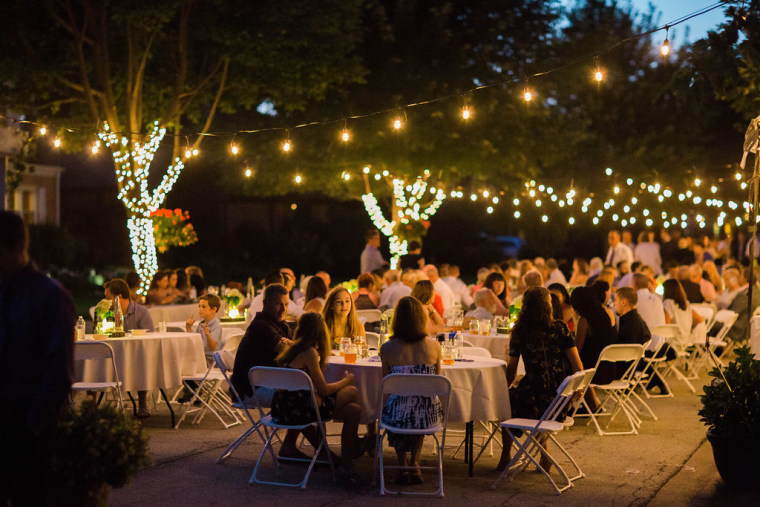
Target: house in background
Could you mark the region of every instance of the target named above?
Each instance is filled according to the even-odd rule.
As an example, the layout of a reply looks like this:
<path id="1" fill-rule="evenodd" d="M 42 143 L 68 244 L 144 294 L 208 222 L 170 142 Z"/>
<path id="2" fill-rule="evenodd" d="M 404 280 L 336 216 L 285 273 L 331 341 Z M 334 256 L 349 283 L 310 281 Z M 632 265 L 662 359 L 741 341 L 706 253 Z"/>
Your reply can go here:
<path id="1" fill-rule="evenodd" d="M 23 173 L 17 186 L 13 189 L 8 188 L 7 171 L 12 170 L 12 159 L 17 154 L 23 143 L 23 133 L 18 129 L 10 127 L 0 126 L 0 192 L 2 196 L 2 209 L 18 212 L 27 224 L 51 224 L 60 225 L 60 189 L 61 175 L 64 170 L 61 166 L 37 164 L 26 164 L 27 168 Z"/>

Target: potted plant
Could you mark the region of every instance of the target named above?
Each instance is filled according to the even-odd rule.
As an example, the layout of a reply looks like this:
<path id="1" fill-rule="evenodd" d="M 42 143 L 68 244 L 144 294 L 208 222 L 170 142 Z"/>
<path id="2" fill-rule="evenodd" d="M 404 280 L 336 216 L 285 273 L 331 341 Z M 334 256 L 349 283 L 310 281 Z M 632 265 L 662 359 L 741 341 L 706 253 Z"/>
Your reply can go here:
<path id="1" fill-rule="evenodd" d="M 93 400 L 87 399 L 77 407 L 69 407 L 62 416 L 56 430 L 56 436 L 51 453 L 51 470 L 56 503 L 68 505 L 107 505 L 111 488 L 118 488 L 128 483 L 139 470 L 149 464 L 148 439 L 143 428 L 136 421 L 127 418 L 111 405 L 98 406 Z"/>
<path id="2" fill-rule="evenodd" d="M 699 412 L 700 418 L 708 427 L 707 437 L 712 446 L 716 466 L 724 482 L 736 487 L 755 486 L 757 471 L 760 467 L 760 360 L 755 359 L 747 346 L 735 350 L 738 357 L 722 370 L 716 367 L 709 374 L 714 379 L 705 388 L 701 399 L 703 406 Z"/>

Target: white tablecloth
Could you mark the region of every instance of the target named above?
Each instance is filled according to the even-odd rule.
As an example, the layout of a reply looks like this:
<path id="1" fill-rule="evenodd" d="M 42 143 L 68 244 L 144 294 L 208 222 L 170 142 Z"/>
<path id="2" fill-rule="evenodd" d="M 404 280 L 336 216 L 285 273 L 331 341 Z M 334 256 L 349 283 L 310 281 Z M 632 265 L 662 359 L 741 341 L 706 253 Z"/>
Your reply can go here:
<path id="1" fill-rule="evenodd" d="M 125 391 L 151 390 L 158 388 L 172 388 L 181 386 L 181 376 L 207 371 L 203 343 L 199 333 L 168 333 L 149 333 L 143 336 L 131 336 L 123 338 L 109 338 L 106 342 L 113 348 L 116 366 Z M 89 361 L 84 364 L 77 364 L 75 378 L 87 381 L 113 381 L 113 372 L 110 364 L 103 361 Z"/>
<path id="2" fill-rule="evenodd" d="M 457 422 L 504 420 L 510 418 L 511 413 L 506 376 L 506 362 L 496 359 L 478 359 L 472 362 L 457 362 L 452 366 L 443 365 L 442 372 L 452 383 L 449 413 L 449 422 Z M 379 418 L 378 407 L 380 397 L 380 384 L 382 380 L 381 362 L 371 362 L 367 359 L 358 360 L 356 364 L 346 364 L 341 356 L 333 356 L 329 358 L 325 373 L 326 381 L 331 382 L 339 381 L 347 370 L 355 375 L 354 385 L 359 389 L 362 409 L 362 423 L 369 423 Z"/>
<path id="3" fill-rule="evenodd" d="M 751 325 L 750 332 L 750 337 L 749 344 L 751 352 L 755 354 L 755 359 L 760 359 L 760 316 L 756 316 L 751 319 L 750 324 Z"/>
<path id="4" fill-rule="evenodd" d="M 474 346 L 485 348 L 491 353 L 492 357 L 506 361 L 507 361 L 507 349 L 509 344 L 510 336 L 508 335 L 499 335 L 493 334 L 484 336 L 466 333 L 463 333 L 463 338 Z"/>

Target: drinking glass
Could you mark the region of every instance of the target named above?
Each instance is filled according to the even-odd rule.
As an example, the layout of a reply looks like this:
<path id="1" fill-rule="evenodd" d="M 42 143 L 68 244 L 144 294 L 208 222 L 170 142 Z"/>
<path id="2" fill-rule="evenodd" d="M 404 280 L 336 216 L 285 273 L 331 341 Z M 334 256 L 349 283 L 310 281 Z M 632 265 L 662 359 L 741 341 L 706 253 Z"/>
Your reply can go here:
<path id="1" fill-rule="evenodd" d="M 450 344 L 446 344 L 443 348 L 442 355 L 443 353 L 442 360 L 443 365 L 453 365 L 455 362 L 456 354 L 455 347 Z"/>
<path id="2" fill-rule="evenodd" d="M 486 336 L 490 335 L 491 321 L 487 319 L 485 320 L 481 320 L 479 324 L 480 330 L 480 334 Z"/>
<path id="3" fill-rule="evenodd" d="M 356 346 L 357 350 L 357 354 L 362 358 L 367 357 L 368 346 L 364 336 L 359 335 L 354 337 L 353 341 Z"/>
<path id="4" fill-rule="evenodd" d="M 350 337 L 343 337 L 341 340 L 340 347 L 339 351 L 341 356 L 344 356 L 347 348 L 349 346 L 352 344 L 351 339 Z"/>
<path id="5" fill-rule="evenodd" d="M 463 317 L 459 315 L 457 315 L 453 320 L 453 331 L 463 331 Z"/>
<path id="6" fill-rule="evenodd" d="M 346 364 L 355 364 L 357 359 L 357 345 L 349 344 L 345 349 L 344 355 L 344 359 Z"/>
<path id="7" fill-rule="evenodd" d="M 167 331 L 167 322 L 163 321 L 159 322 L 159 332 L 164 333 L 168 332 Z"/>
<path id="8" fill-rule="evenodd" d="M 479 334 L 479 321 L 475 320 L 472 320 L 469 325 L 469 330 L 470 334 L 476 335 Z"/>

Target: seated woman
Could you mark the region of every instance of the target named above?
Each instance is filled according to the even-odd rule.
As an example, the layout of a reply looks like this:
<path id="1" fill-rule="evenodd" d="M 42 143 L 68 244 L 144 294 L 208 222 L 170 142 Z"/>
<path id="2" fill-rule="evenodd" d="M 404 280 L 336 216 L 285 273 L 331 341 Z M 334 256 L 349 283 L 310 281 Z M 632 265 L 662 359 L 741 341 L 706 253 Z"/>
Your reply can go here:
<path id="1" fill-rule="evenodd" d="M 379 302 L 379 300 L 375 292 L 375 279 L 370 273 L 363 273 L 357 278 L 358 290 L 352 294 L 355 308 L 360 310 L 369 309 L 377 309 Z"/>
<path id="2" fill-rule="evenodd" d="M 509 315 L 508 308 L 512 299 L 511 290 L 507 284 L 504 276 L 499 272 L 491 272 L 486 278 L 483 285 L 483 288 L 491 289 L 497 297 L 499 303 L 495 315 Z"/>
<path id="3" fill-rule="evenodd" d="M 441 316 L 436 310 L 433 305 L 435 295 L 435 291 L 432 283 L 428 280 L 419 280 L 413 287 L 410 297 L 413 297 L 421 303 L 427 317 L 426 329 L 428 334 L 434 334 L 441 332 L 450 330 L 445 324 Z"/>
<path id="4" fill-rule="evenodd" d="M 705 319 L 700 314 L 691 308 L 681 283 L 675 279 L 667 279 L 663 284 L 663 305 L 665 312 L 665 321 L 669 324 L 677 324 L 683 343 L 689 343 L 699 339 L 704 340 L 706 332 L 705 325 L 699 326 Z"/>
<path id="5" fill-rule="evenodd" d="M 186 272 L 183 268 L 179 268 L 172 271 L 169 280 L 169 285 L 173 299 L 173 304 L 185 304 L 189 303 L 190 285 Z"/>
<path id="6" fill-rule="evenodd" d="M 276 361 L 281 367 L 299 369 L 307 373 L 311 379 L 316 392 L 320 415 L 324 419 L 334 418 L 343 421 L 341 437 L 341 456 L 338 470 L 344 478 L 354 482 L 360 482 L 361 478 L 355 470 L 353 461 L 359 447 L 357 432 L 361 411 L 358 390 L 352 385 L 354 378 L 353 374 L 345 372 L 344 378 L 337 382 L 327 383 L 324 377 L 324 371 L 330 352 L 330 346 L 327 328 L 321 314 L 309 312 L 301 316 L 295 331 L 293 343 L 276 357 Z M 305 424 L 316 420 L 316 415 L 310 403 L 308 391 L 292 391 L 278 390 L 273 394 L 271 414 L 276 423 L 294 425 Z M 314 433 L 304 432 L 309 437 L 314 437 Z"/>
<path id="7" fill-rule="evenodd" d="M 589 266 L 585 259 L 581 258 L 575 258 L 573 262 L 573 271 L 570 279 L 568 283 L 571 286 L 576 286 L 585 285 L 588 280 L 589 276 Z"/>
<path id="8" fill-rule="evenodd" d="M 340 343 L 342 338 L 347 337 L 365 336 L 365 330 L 357 316 L 355 306 L 348 290 L 339 286 L 330 291 L 328 295 L 322 310 L 322 315 L 327 326 L 331 341 L 332 347 L 337 349 Z"/>
<path id="9" fill-rule="evenodd" d="M 526 290 L 523 296 L 522 307 L 513 328 L 509 348 L 509 361 L 507 367 L 507 379 L 510 386 L 510 398 L 512 410 L 512 417 L 539 419 L 555 398 L 557 389 L 570 372 L 566 370 L 564 359 L 568 359 L 573 372 L 581 371 L 583 366 L 572 336 L 563 322 L 551 319 L 550 291 L 542 287 L 534 287 Z M 502 471 L 510 463 L 511 441 L 507 433 L 502 431 L 503 444 L 502 453 L 497 469 Z M 520 357 L 522 357 L 525 367 L 525 375 L 516 387 L 511 388 L 515 378 Z M 540 464 L 548 472 L 551 464 L 542 454 Z M 546 450 L 548 442 L 545 438 L 541 443 Z"/>
<path id="10" fill-rule="evenodd" d="M 570 304 L 570 297 L 565 286 L 560 283 L 552 283 L 547 287 L 550 292 L 558 297 L 560 307 L 558 311 L 561 313 L 561 319 L 568 327 L 568 328 L 572 333 L 575 329 L 575 323 L 573 319 L 574 316 L 572 307 Z"/>
<path id="11" fill-rule="evenodd" d="M 169 286 L 170 271 L 164 270 L 156 273 L 153 278 L 147 296 L 147 304 L 154 305 L 164 305 L 171 304 L 174 299 L 171 289 Z"/>
<path id="12" fill-rule="evenodd" d="M 393 319 L 393 333 L 390 340 L 383 344 L 380 350 L 383 376 L 395 373 L 416 374 L 440 374 L 442 354 L 440 346 L 435 339 L 427 337 L 427 322 L 426 311 L 418 300 L 410 296 L 400 298 L 396 306 Z M 439 399 L 420 396 L 402 396 L 390 395 L 383 408 L 382 417 L 383 422 L 396 426 L 412 429 L 419 429 L 429 427 L 437 423 L 442 416 L 442 408 Z M 420 435 L 401 435 L 390 432 L 388 436 L 389 445 L 395 449 L 400 466 L 419 467 L 424 436 Z M 398 482 L 403 483 L 422 484 L 421 470 L 417 469 L 409 473 L 401 473 L 398 478 Z"/>
<path id="13" fill-rule="evenodd" d="M 304 306 L 304 312 L 312 312 L 321 313 L 325 303 L 325 299 L 327 295 L 327 287 L 323 279 L 317 276 L 310 277 L 305 289 Z"/>
<path id="14" fill-rule="evenodd" d="M 575 341 L 582 363 L 590 368 L 595 366 L 602 350 L 607 346 L 616 342 L 615 318 L 608 309 L 602 306 L 599 291 L 589 287 L 576 287 L 573 291 L 570 299 L 574 310 L 578 316 Z M 616 372 L 614 366 L 604 364 L 608 367 L 597 372 L 594 377 L 594 383 L 606 383 L 612 380 Z M 596 410 L 598 406 L 598 401 L 593 390 L 589 388 L 586 392 L 586 401 L 592 410 Z"/>

